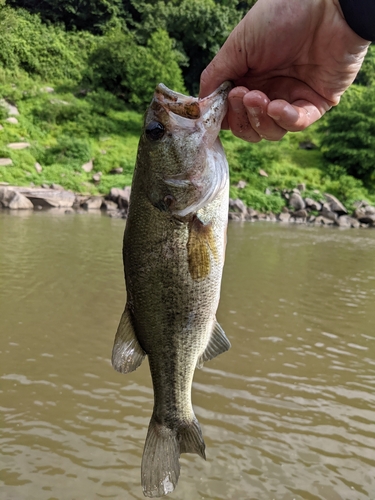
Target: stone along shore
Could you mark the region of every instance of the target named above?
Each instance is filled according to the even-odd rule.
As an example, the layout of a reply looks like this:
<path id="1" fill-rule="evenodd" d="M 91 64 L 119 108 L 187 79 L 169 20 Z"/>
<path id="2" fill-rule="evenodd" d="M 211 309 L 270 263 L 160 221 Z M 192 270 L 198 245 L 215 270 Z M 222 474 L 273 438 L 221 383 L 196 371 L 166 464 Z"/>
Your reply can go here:
<path id="1" fill-rule="evenodd" d="M 238 221 L 270 221 L 284 223 L 296 223 L 353 228 L 366 227 L 364 228 L 375 227 L 375 208 L 364 201 L 357 201 L 354 211 L 350 214 L 341 202 L 334 196 L 327 193 L 323 195 L 324 200 L 319 202 L 307 197 L 303 197 L 303 191 L 296 189 L 282 192 L 286 204 L 278 215 L 272 212 L 264 213 L 247 206 L 239 199 L 229 199 L 229 220 Z M 92 210 L 106 210 L 111 217 L 117 217 L 126 218 L 129 205 L 130 187 L 120 188 L 112 188 L 106 196 L 93 196 L 76 194 L 56 184 L 42 187 L 19 187 L 0 184 L 0 207 L 11 210 L 35 210 L 55 208 L 62 209 L 62 213 L 82 212 Z"/>

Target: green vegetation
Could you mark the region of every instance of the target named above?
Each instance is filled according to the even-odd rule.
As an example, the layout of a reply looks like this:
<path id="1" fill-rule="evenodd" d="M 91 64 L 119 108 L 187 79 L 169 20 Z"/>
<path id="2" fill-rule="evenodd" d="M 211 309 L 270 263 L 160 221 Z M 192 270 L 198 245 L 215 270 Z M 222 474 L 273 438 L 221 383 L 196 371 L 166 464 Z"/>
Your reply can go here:
<path id="1" fill-rule="evenodd" d="M 111 187 L 130 185 L 142 122 L 142 115 L 152 95 L 155 85 L 161 81 L 175 90 L 196 94 L 201 71 L 217 51 L 232 28 L 254 1 L 168 0 L 155 2 L 150 0 L 88 0 L 80 3 L 73 0 L 0 1 L 0 97 L 19 108 L 18 124 L 9 123 L 6 109 L 0 105 L 0 158 L 12 158 L 13 166 L 0 166 L 0 181 L 20 185 L 57 183 L 76 192 L 107 193 Z M 249 206 L 266 211 L 279 211 L 285 203 L 281 195 L 282 190 L 295 188 L 300 182 L 306 184 L 308 196 L 319 199 L 324 191 L 334 194 L 349 207 L 357 200 L 362 199 L 375 203 L 375 51 L 373 45 L 355 83 L 344 96 L 339 106 L 328 113 L 324 119 L 303 133 L 290 134 L 278 143 L 247 144 L 227 132 L 221 132 L 231 171 L 231 196 L 243 199 Z M 9 142 L 30 142 L 28 149 L 13 150 L 8 147 Z M 94 170 L 87 174 L 80 166 L 93 159 Z M 92 174 L 99 171 L 103 174 L 99 185 L 92 182 Z M 244 190 L 235 187 L 240 179 L 248 183 Z M 34 169 L 37 161 L 44 168 L 40 174 Z M 123 173 L 114 175 L 110 172 L 120 166 Z M 312 149 L 300 148 L 302 143 L 310 145 Z"/>

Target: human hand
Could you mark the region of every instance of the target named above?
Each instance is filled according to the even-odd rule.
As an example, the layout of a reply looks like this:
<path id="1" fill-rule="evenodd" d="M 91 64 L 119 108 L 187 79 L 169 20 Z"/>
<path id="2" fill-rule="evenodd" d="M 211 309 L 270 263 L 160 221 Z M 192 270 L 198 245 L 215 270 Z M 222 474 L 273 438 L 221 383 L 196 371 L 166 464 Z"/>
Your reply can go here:
<path id="1" fill-rule="evenodd" d="M 200 98 L 208 95 L 226 80 L 233 80 L 235 87 L 229 94 L 229 109 L 222 127 L 231 129 L 234 135 L 250 142 L 258 142 L 263 138 L 274 141 L 280 139 L 289 131 L 301 131 L 321 117 L 330 108 L 338 104 L 341 96 L 354 80 L 360 68 L 370 43 L 357 35 L 347 24 L 341 10 L 338 0 L 259 0 L 232 32 L 221 49 L 201 75 Z"/>

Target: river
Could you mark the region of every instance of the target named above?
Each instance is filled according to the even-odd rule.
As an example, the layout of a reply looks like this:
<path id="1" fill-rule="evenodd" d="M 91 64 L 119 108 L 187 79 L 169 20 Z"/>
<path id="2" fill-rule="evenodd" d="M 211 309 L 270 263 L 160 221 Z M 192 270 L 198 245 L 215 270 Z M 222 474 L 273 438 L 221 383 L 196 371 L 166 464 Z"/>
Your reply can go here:
<path id="1" fill-rule="evenodd" d="M 375 499 L 375 230 L 344 230 L 262 223 L 230 223 L 228 231 L 228 248 L 218 318 L 231 342 L 233 348 L 195 372 L 192 400 L 205 437 L 207 462 L 195 455 L 182 455 L 179 485 L 169 498 L 179 500 L 362 500 Z M 140 466 L 143 446 L 152 409 L 152 389 L 147 361 L 133 374 L 120 375 L 109 365 L 113 340 L 125 299 L 121 253 L 124 221 L 97 214 L 62 215 L 52 211 L 10 213 L 4 210 L 0 214 L 0 496 L 1 500 L 46 500 L 141 499 Z"/>

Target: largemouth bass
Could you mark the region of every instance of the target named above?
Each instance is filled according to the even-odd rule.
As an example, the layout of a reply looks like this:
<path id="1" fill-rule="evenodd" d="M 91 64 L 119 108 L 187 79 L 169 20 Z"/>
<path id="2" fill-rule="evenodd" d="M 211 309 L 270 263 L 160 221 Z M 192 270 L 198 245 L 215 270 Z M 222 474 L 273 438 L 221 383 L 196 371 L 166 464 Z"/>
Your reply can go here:
<path id="1" fill-rule="evenodd" d="M 141 474 L 144 496 L 159 497 L 174 491 L 180 472 L 179 458 L 181 453 L 196 453 L 205 459 L 205 443 L 191 404 L 191 388 L 195 368 L 230 348 L 230 343 L 216 320 L 225 250 L 228 213 L 229 176 L 227 162 L 218 135 L 227 107 L 227 96 L 232 84 L 226 82 L 207 98 L 199 99 L 173 92 L 161 84 L 157 86 L 153 99 L 146 113 L 143 132 L 140 139 L 131 193 L 129 212 L 124 235 L 123 255 L 127 296 L 127 302 L 116 334 L 112 356 L 112 364 L 121 374 L 136 370 L 147 354 L 154 388 L 154 406 L 143 453 Z"/>

